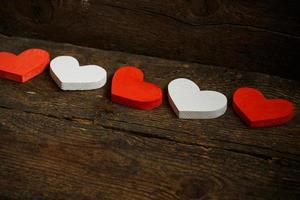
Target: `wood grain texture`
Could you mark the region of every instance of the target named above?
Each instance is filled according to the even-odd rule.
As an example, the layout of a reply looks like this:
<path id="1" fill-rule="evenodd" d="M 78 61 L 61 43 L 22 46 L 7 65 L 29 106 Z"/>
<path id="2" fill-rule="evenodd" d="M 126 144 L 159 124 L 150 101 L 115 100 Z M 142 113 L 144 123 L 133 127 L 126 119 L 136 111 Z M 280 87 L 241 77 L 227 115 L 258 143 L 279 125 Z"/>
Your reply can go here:
<path id="1" fill-rule="evenodd" d="M 194 80 L 201 88 L 219 91 L 225 94 L 229 99 L 236 88 L 242 86 L 258 87 L 269 98 L 276 97 L 287 98 L 295 103 L 296 117 L 285 126 L 249 130 L 234 113 L 230 105 L 225 116 L 212 120 L 178 120 L 167 101 L 166 95 L 162 106 L 152 111 L 139 111 L 110 102 L 110 84 L 96 91 L 63 92 L 57 87 L 47 71 L 24 85 L 5 80 L 0 81 L 0 199 L 120 199 L 157 199 L 161 200 L 180 199 L 298 199 L 300 192 L 300 123 L 299 112 L 300 100 L 299 82 L 268 75 L 197 64 L 181 62 L 118 52 L 105 51 L 43 41 L 10 37 L 0 35 L 0 50 L 18 52 L 33 46 L 50 51 L 52 56 L 67 55 L 74 56 L 83 64 L 95 64 L 105 67 L 111 79 L 112 74 L 119 66 L 127 64 L 137 66 L 144 70 L 146 80 L 150 80 L 166 90 L 168 82 L 180 76 Z"/>
<path id="2" fill-rule="evenodd" d="M 103 0 L 99 1 L 93 0 L 83 0 L 79 1 L 71 0 L 12 0 L 1 2 L 0 13 L 0 32 L 10 35 L 15 35 L 38 38 L 71 43 L 103 49 L 109 49 L 175 59 L 242 69 L 248 71 L 258 71 L 290 78 L 299 79 L 296 72 L 300 55 L 300 4 L 298 0 L 241 0 L 237 1 L 227 0 L 165 0 L 161 1 L 139 0 Z"/>

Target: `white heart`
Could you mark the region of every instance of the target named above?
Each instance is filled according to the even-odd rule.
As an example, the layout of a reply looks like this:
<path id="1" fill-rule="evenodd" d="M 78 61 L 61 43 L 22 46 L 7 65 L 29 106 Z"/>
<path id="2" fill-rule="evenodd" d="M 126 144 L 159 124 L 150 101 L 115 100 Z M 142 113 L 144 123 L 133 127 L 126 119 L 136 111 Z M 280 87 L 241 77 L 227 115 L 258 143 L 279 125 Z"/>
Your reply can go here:
<path id="1" fill-rule="evenodd" d="M 100 88 L 105 85 L 107 78 L 107 74 L 106 70 L 101 67 L 96 65 L 92 65 L 80 66 L 78 61 L 74 57 L 68 56 L 60 56 L 53 59 L 50 63 L 50 72 L 51 76 L 57 84 L 62 90 L 91 90 Z"/>
<path id="2" fill-rule="evenodd" d="M 169 101 L 174 111 L 180 119 L 211 119 L 216 118 L 222 115 L 226 112 L 227 106 L 227 99 L 225 95 L 221 93 L 214 91 L 200 91 L 200 88 L 192 81 L 188 79 L 183 78 L 179 78 L 174 80 L 169 83 L 168 88 L 168 95 Z"/>

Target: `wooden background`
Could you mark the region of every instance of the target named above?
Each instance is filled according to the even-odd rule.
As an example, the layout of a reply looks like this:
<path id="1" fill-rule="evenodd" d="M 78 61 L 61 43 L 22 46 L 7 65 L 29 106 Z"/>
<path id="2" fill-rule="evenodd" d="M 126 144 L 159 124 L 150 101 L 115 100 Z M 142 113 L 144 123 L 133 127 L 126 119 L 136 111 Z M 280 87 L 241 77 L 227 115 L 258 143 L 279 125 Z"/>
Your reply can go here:
<path id="1" fill-rule="evenodd" d="M 108 73 L 108 83 L 101 89 L 89 91 L 63 92 L 57 86 L 50 76 L 48 70 L 25 84 L 21 84 L 0 78 L 0 200 L 162 200 L 299 200 L 300 192 L 300 82 L 263 74 L 191 63 L 181 62 L 119 52 L 106 51 L 60 43 L 4 36 L 0 34 L 0 48 L 6 51 L 19 52 L 33 45 L 48 50 L 52 57 L 65 54 L 77 57 L 81 64 L 96 64 L 104 67 Z M 145 78 L 154 82 L 165 90 L 169 82 L 180 75 L 192 79 L 204 89 L 216 90 L 225 94 L 230 101 L 226 114 L 219 118 L 211 120 L 179 120 L 169 105 L 166 94 L 162 106 L 150 111 L 142 111 L 121 106 L 110 101 L 110 85 L 112 74 L 120 65 L 134 65 L 140 67 L 145 73 Z M 233 111 L 230 98 L 236 88 L 245 85 L 260 88 L 268 98 L 286 98 L 295 103 L 296 114 L 293 120 L 284 126 L 255 129 L 248 129 Z"/>
<path id="2" fill-rule="evenodd" d="M 257 71 L 269 73 L 291 78 L 297 78 L 298 58 L 300 58 L 300 11 L 299 0 L 121 0 L 42 0 L 11 0 L 1 1 L 0 12 L 0 32 L 9 35 L 14 35 L 38 38 L 106 49 L 110 49 L 175 59 L 242 69 L 249 71 Z"/>

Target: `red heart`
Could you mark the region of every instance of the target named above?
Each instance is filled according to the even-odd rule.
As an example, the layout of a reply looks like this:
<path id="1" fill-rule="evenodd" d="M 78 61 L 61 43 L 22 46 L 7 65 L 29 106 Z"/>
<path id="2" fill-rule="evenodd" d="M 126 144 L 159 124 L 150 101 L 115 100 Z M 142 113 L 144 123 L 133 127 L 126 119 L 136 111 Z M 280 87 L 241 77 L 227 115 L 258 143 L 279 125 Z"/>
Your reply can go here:
<path id="1" fill-rule="evenodd" d="M 266 99 L 263 94 L 259 91 L 255 89 L 251 88 L 240 88 L 235 91 L 233 98 L 233 107 L 236 112 L 246 123 L 250 127 L 256 128 L 257 127 L 264 127 L 280 125 L 285 123 L 292 119 L 294 115 L 294 107 L 292 103 L 286 100 L 282 99 Z"/>
<path id="2" fill-rule="evenodd" d="M 3 78 L 23 83 L 34 77 L 42 72 L 50 62 L 50 56 L 48 52 L 44 50 L 40 49 L 29 49 L 16 56 L 14 53 L 4 52 L 0 52 L 0 78 Z"/>
<path id="3" fill-rule="evenodd" d="M 115 73 L 113 77 L 111 95 L 112 93 L 112 101 L 123 105 L 139 109 L 145 110 L 152 109 L 161 105 L 162 101 L 162 90 L 156 85 L 152 83 L 144 82 L 144 76 L 143 72 L 139 69 L 135 67 L 129 66 L 125 66 L 118 69 Z"/>

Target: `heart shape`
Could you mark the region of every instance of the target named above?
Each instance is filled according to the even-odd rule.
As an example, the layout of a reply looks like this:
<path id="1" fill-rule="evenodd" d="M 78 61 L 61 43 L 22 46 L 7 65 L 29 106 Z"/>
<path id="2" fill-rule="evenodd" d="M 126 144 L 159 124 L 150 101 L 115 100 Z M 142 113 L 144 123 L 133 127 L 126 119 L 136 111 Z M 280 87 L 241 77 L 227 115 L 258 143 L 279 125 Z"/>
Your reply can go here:
<path id="1" fill-rule="evenodd" d="M 148 82 L 144 82 L 144 73 L 139 69 L 135 67 L 129 66 L 123 66 L 118 69 L 114 74 L 112 82 L 112 89 L 111 91 L 112 101 L 126 106 L 144 110 L 152 109 L 161 105 L 162 101 L 162 90 L 157 85 Z"/>
<path id="2" fill-rule="evenodd" d="M 234 92 L 233 99 L 233 107 L 236 112 L 247 125 L 254 128 L 259 127 L 266 127 L 284 124 L 293 118 L 294 112 L 294 107 L 292 103 L 286 100 L 282 99 L 266 99 L 263 94 L 259 91 L 253 88 L 239 88 Z"/>
<path id="3" fill-rule="evenodd" d="M 42 73 L 49 63 L 50 59 L 50 56 L 48 52 L 44 50 L 40 49 L 28 49 L 17 55 L 7 52 L 0 52 L 0 78 L 2 78 L 19 82 L 23 83 L 31 79 L 41 73 Z"/>
<path id="4" fill-rule="evenodd" d="M 80 66 L 78 60 L 71 56 L 59 56 L 52 60 L 50 64 L 50 72 L 51 76 L 57 84 L 62 90 L 91 90 L 100 88 L 105 85 L 107 78 L 107 74 L 106 70 L 101 67 L 96 65 L 92 65 Z"/>
<path id="5" fill-rule="evenodd" d="M 211 119 L 216 118 L 222 115 L 226 112 L 227 106 L 227 100 L 226 96 L 221 93 L 214 91 L 200 91 L 200 88 L 192 81 L 188 79 L 184 78 L 179 78 L 172 81 L 168 84 L 168 96 L 170 104 L 177 116 L 182 119 Z"/>

